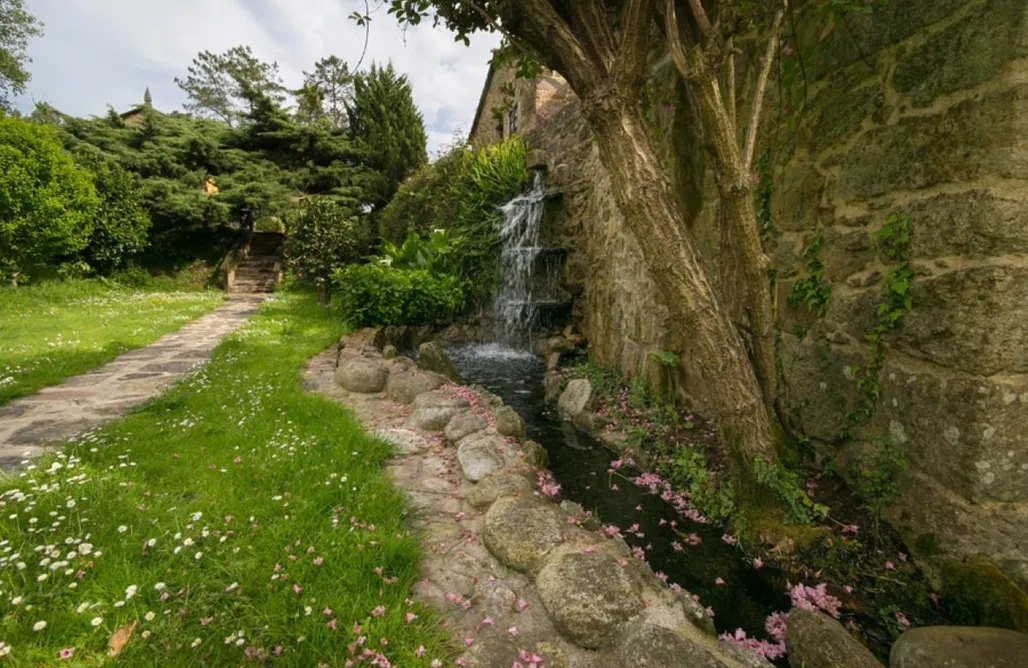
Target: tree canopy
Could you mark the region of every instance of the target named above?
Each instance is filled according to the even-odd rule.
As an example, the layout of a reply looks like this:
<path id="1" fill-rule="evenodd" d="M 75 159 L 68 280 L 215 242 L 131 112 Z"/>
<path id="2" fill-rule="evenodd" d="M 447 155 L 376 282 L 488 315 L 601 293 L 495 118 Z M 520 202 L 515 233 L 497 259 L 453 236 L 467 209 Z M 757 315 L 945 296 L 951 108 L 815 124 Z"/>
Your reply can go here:
<path id="1" fill-rule="evenodd" d="M 0 112 L 10 109 L 11 97 L 23 93 L 30 78 L 26 65 L 29 61 L 26 51 L 28 40 L 42 35 L 42 24 L 24 8 L 24 0 L 0 0 Z"/>

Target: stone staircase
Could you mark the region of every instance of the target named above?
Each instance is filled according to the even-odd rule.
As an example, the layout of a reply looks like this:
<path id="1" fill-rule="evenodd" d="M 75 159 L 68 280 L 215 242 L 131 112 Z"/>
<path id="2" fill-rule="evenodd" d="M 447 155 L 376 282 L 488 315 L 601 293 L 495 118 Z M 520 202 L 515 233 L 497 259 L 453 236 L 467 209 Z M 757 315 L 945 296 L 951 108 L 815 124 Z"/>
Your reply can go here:
<path id="1" fill-rule="evenodd" d="M 241 257 L 231 273 L 226 286 L 228 292 L 233 294 L 244 293 L 268 293 L 273 291 L 281 278 L 284 247 L 284 234 L 271 232 L 253 233 L 248 245 L 241 250 Z"/>

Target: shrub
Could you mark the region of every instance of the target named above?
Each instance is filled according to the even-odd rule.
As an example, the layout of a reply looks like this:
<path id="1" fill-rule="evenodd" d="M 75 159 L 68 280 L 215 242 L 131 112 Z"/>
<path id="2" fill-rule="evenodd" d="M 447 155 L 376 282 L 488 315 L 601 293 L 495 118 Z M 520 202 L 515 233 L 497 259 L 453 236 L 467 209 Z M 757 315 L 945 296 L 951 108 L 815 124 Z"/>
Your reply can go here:
<path id="1" fill-rule="evenodd" d="M 451 250 L 450 238 L 446 230 L 436 228 L 428 237 L 423 239 L 413 230 L 409 231 L 405 242 L 398 246 L 388 241 L 383 241 L 381 248 L 381 256 L 379 261 L 394 268 L 405 269 L 424 269 L 435 272 L 445 261 Z"/>
<path id="2" fill-rule="evenodd" d="M 464 307 L 464 289 L 461 280 L 455 276 L 434 274 L 422 269 L 398 269 L 379 263 L 352 265 L 335 270 L 333 280 L 344 316 L 354 327 L 393 325 L 420 325 L 450 322 Z"/>
<path id="3" fill-rule="evenodd" d="M 270 232 L 285 233 L 285 226 L 283 222 L 279 217 L 268 216 L 259 219 L 255 222 L 254 231 L 257 232 Z"/>
<path id="4" fill-rule="evenodd" d="M 0 272 L 16 280 L 19 274 L 34 267 L 50 262 L 59 256 L 72 255 L 82 250 L 89 240 L 99 200 L 89 172 L 76 166 L 61 144 L 52 128 L 10 118 L 0 118 Z"/>
<path id="5" fill-rule="evenodd" d="M 499 207 L 523 191 L 528 182 L 524 141 L 515 137 L 472 152 L 460 139 L 434 162 L 423 167 L 401 187 L 393 199 L 378 216 L 379 232 L 383 239 L 398 245 L 412 232 L 420 234 L 436 229 L 448 229 L 452 248 L 442 269 L 469 283 L 469 302 L 479 304 L 492 295 L 498 275 L 499 253 L 498 231 L 502 216 Z"/>
<path id="6" fill-rule="evenodd" d="M 148 232 L 152 223 L 140 195 L 139 178 L 97 151 L 86 151 L 77 156 L 78 164 L 90 170 L 93 175 L 95 188 L 100 199 L 100 204 L 93 219 L 93 228 L 87 243 L 80 256 L 92 270 L 102 274 L 107 274 L 119 268 L 148 245 Z"/>
<path id="7" fill-rule="evenodd" d="M 311 197 L 296 211 L 289 225 L 291 231 L 286 248 L 287 263 L 300 280 L 317 288 L 322 302 L 327 304 L 329 300 L 333 268 L 358 260 L 361 244 L 361 227 L 351 211 L 326 198 Z"/>

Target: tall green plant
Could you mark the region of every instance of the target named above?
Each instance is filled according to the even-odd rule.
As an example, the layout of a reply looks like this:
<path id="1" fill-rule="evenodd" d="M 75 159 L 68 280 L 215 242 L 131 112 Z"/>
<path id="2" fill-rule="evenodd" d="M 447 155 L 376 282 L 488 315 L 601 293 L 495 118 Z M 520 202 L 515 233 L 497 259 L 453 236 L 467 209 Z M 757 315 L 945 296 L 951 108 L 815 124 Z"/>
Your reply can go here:
<path id="1" fill-rule="evenodd" d="M 90 172 L 77 166 L 63 149 L 53 129 L 20 120 L 0 117 L 0 273 L 16 283 L 19 274 L 35 266 L 51 262 L 58 257 L 77 253 L 87 245 L 93 228 L 93 217 L 100 203 Z"/>
<path id="2" fill-rule="evenodd" d="M 357 260 L 361 244 L 361 229 L 358 221 L 349 210 L 326 198 L 313 197 L 308 199 L 293 216 L 288 226 L 290 233 L 286 248 L 287 262 L 300 280 L 316 287 L 322 303 L 328 304 L 331 292 L 331 278 L 333 270 L 340 266 Z"/>

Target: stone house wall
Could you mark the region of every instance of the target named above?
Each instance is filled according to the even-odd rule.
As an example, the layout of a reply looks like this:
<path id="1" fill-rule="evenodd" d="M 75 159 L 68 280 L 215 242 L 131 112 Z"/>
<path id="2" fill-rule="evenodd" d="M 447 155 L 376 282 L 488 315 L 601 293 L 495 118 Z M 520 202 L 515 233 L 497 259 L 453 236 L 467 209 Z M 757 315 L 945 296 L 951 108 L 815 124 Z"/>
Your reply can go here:
<path id="1" fill-rule="evenodd" d="M 1028 586 L 1028 4 L 1021 0 L 894 0 L 834 27 L 814 1 L 800 6 L 798 43 L 806 57 L 806 104 L 794 124 L 770 122 L 774 138 L 772 254 L 776 268 L 785 400 L 791 427 L 810 436 L 824 453 L 846 463 L 862 443 L 841 440 L 840 423 L 855 391 L 850 367 L 868 359 L 868 342 L 887 267 L 872 236 L 892 211 L 905 210 L 912 220 L 913 309 L 889 340 L 880 377 L 882 397 L 869 430 L 899 444 L 909 462 L 900 497 L 886 515 L 929 570 L 950 558 L 982 552 L 1023 587 Z M 564 194 L 548 211 L 547 244 L 568 248 L 565 283 L 578 297 L 574 311 L 594 357 L 625 375 L 660 378 L 650 353 L 666 349 L 682 353 L 678 384 L 682 393 L 702 407 L 703 383 L 689 363 L 689 332 L 670 330 L 667 310 L 612 199 L 609 178 L 572 94 L 527 133 L 531 145 L 546 152 L 551 186 Z M 716 283 L 718 242 L 716 193 L 691 106 L 666 57 L 656 53 L 651 74 L 652 120 L 659 147 L 667 160 L 692 233 Z M 803 249 L 818 235 L 831 296 L 825 317 L 817 317 L 787 302 L 792 283 L 804 275 Z M 741 79 L 751 82 L 755 73 L 741 67 Z M 745 84 L 738 108 L 748 109 Z"/>

